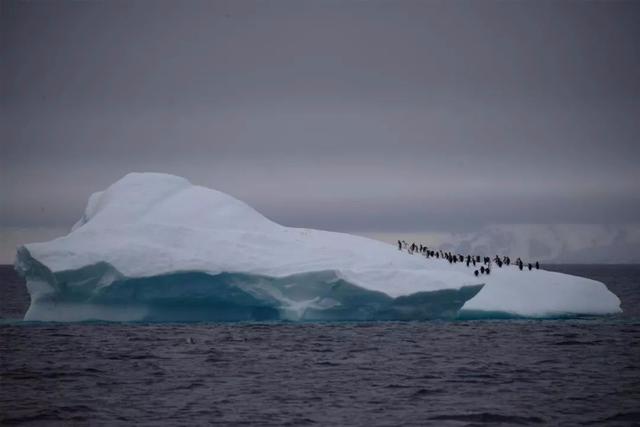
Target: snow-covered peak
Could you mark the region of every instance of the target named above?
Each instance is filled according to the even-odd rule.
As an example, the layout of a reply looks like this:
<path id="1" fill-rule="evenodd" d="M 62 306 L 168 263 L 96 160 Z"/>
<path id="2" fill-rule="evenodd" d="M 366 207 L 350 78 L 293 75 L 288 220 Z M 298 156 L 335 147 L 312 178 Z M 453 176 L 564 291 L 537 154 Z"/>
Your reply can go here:
<path id="1" fill-rule="evenodd" d="M 85 225 L 91 227 L 110 227 L 136 223 L 150 223 L 211 229 L 252 228 L 263 227 L 274 224 L 245 203 L 223 192 L 191 184 L 187 179 L 168 174 L 156 173 L 129 173 L 103 191 L 91 195 L 84 214 L 80 221 L 74 226 L 73 230 Z"/>

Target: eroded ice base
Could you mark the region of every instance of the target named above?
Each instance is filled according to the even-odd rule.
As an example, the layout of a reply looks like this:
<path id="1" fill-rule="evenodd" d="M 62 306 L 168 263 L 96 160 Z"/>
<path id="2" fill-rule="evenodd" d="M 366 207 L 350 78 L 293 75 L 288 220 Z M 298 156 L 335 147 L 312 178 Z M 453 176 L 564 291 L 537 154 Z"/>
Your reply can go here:
<path id="1" fill-rule="evenodd" d="M 479 292 L 483 285 L 416 293 L 401 297 L 393 298 L 381 292 L 368 290 L 345 281 L 332 271 L 324 271 L 298 274 L 280 278 L 238 273 L 223 273 L 214 275 L 201 272 L 180 272 L 151 277 L 126 278 L 105 262 L 81 269 L 52 274 L 42 265 L 32 269 L 28 282 L 32 303 L 24 320 L 53 321 L 76 321 L 95 320 L 118 321 L 249 321 L 280 320 L 311 321 L 344 320 L 423 320 L 455 317 L 462 306 Z"/>

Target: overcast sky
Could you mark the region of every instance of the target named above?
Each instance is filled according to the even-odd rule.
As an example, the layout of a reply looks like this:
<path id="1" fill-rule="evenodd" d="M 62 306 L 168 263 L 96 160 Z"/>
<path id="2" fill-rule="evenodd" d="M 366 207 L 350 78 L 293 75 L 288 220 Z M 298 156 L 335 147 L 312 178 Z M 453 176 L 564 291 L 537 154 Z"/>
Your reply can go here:
<path id="1" fill-rule="evenodd" d="M 630 224 L 640 219 L 640 2 L 553 2 L 296 0 L 292 1 L 1 1 L 0 228 L 35 233 L 40 230 L 71 226 L 81 215 L 88 196 L 133 170 L 170 172 L 239 197 L 278 222 L 288 225 L 358 232 L 410 232 L 471 230 L 493 223 Z"/>

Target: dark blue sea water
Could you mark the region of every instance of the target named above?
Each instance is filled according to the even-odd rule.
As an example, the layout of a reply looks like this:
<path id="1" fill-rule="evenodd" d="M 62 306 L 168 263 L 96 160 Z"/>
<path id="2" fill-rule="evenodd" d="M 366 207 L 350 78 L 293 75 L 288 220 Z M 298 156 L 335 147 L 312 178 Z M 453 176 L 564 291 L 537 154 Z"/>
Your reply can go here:
<path id="1" fill-rule="evenodd" d="M 0 422 L 7 424 L 62 425 L 313 425 L 420 425 L 451 426 L 506 425 L 552 425 L 563 426 L 640 425 L 640 266 L 593 266 L 554 266 L 549 269 L 586 276 L 603 282 L 622 299 L 624 314 L 616 317 L 563 320 L 523 320 L 286 324 L 70 324 L 28 323 L 5 320 L 0 323 Z M 0 267 L 0 318 L 19 319 L 30 302 L 22 284 L 9 267 Z"/>

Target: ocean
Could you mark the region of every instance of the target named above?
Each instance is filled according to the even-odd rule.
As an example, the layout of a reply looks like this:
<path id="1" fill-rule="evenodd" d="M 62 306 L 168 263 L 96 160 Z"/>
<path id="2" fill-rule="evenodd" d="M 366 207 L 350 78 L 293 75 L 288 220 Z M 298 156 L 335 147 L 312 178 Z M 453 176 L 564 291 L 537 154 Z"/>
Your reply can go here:
<path id="1" fill-rule="evenodd" d="M 80 323 L 72 324 L 20 322 L 30 302 L 23 283 L 10 266 L 0 267 L 0 424 L 55 425 L 244 425 L 471 426 L 488 425 L 627 426 L 640 425 L 640 265 L 554 265 L 545 268 L 600 280 L 622 299 L 623 314 L 614 317 L 543 320 L 493 320 L 417 322 L 249 323 Z"/>

